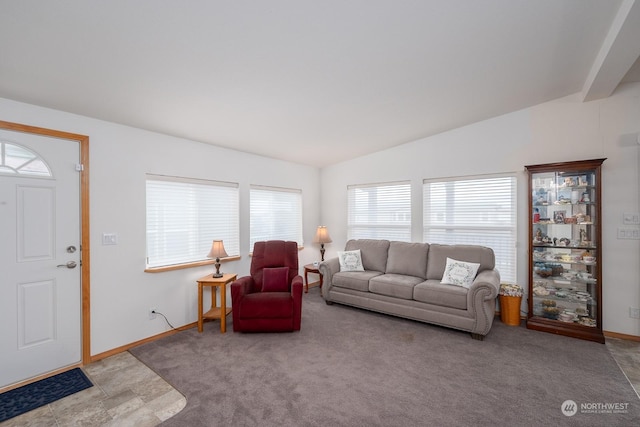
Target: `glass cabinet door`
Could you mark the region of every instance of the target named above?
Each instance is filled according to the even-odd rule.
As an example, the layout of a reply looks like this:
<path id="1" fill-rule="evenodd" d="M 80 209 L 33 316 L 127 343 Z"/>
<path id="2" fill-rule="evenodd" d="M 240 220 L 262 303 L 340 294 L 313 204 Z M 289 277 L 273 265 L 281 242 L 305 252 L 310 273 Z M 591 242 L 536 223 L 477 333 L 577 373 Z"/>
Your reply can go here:
<path id="1" fill-rule="evenodd" d="M 601 272 L 600 181 L 600 168 L 604 158 L 599 160 L 528 166 L 530 193 L 529 250 L 530 258 L 529 309 L 527 327 L 531 328 L 600 342 L 604 342 L 601 317 Z"/>

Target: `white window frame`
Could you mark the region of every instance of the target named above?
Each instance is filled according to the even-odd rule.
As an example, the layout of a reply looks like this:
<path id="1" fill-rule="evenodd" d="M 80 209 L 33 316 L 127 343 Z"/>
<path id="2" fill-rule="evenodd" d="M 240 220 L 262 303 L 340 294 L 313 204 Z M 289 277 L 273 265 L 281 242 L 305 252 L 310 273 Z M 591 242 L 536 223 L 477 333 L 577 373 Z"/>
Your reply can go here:
<path id="1" fill-rule="evenodd" d="M 235 183 L 178 177 L 146 174 L 146 232 L 147 240 L 146 271 L 171 267 L 180 268 L 211 261 L 207 257 L 213 240 L 223 240 L 224 246 L 229 257 L 239 256 L 239 185 Z"/>
<path id="2" fill-rule="evenodd" d="M 424 179 L 423 184 L 423 241 L 429 243 L 454 244 L 475 244 L 493 248 L 496 259 L 496 267 L 501 275 L 501 282 L 517 283 L 517 177 L 515 173 L 467 177 L 456 177 L 444 179 Z M 456 192 L 461 196 L 460 200 L 455 200 Z"/>
<path id="3" fill-rule="evenodd" d="M 299 248 L 303 248 L 303 236 L 302 189 L 296 189 L 256 185 L 250 185 L 250 251 L 253 251 L 254 243 L 258 241 L 277 240 L 296 241 Z"/>
<path id="4" fill-rule="evenodd" d="M 347 239 L 381 239 L 411 242 L 412 213 L 411 208 L 411 181 L 394 182 L 351 185 L 347 187 L 348 210 L 347 231 Z"/>

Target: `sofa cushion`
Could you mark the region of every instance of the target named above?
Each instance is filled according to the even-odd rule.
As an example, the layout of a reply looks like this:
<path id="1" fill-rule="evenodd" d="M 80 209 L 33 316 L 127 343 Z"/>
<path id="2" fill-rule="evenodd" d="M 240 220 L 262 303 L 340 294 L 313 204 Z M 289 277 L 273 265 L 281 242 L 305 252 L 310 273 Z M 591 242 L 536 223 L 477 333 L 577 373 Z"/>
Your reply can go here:
<path id="1" fill-rule="evenodd" d="M 468 289 L 461 287 L 442 284 L 437 280 L 428 280 L 414 286 L 413 291 L 413 298 L 414 300 L 431 304 L 465 310 L 467 309 L 467 297 Z"/>
<path id="2" fill-rule="evenodd" d="M 385 273 L 388 254 L 389 244 L 388 240 L 361 239 L 355 240 L 348 240 L 345 246 L 345 251 L 360 249 L 361 253 L 363 266 L 365 270 L 371 270 Z"/>
<path id="3" fill-rule="evenodd" d="M 263 269 L 263 277 L 262 292 L 288 292 L 289 290 L 288 276 L 289 272 L 289 267 L 270 267 Z"/>
<path id="4" fill-rule="evenodd" d="M 348 271 L 364 271 L 361 256 L 361 252 L 358 248 L 357 250 L 345 251 L 338 251 L 337 253 L 341 272 Z"/>
<path id="5" fill-rule="evenodd" d="M 495 267 L 495 259 L 493 250 L 491 248 L 473 245 L 452 245 L 430 244 L 427 266 L 427 279 L 441 280 L 443 276 L 446 264 L 447 257 L 462 261 L 480 263 L 478 273 Z"/>
<path id="6" fill-rule="evenodd" d="M 369 282 L 369 291 L 373 293 L 409 300 L 413 299 L 413 289 L 416 284 L 423 282 L 423 278 L 398 274 L 384 274 L 372 278 Z"/>
<path id="7" fill-rule="evenodd" d="M 427 257 L 430 246 L 426 243 L 412 243 L 395 241 L 391 241 L 388 253 L 388 258 L 386 268 L 386 273 L 390 273 L 401 274 L 418 277 L 426 280 L 427 262 Z"/>
<path id="8" fill-rule="evenodd" d="M 450 258 L 447 258 L 445 269 L 441 283 L 444 284 L 448 284 L 470 288 L 476 276 L 480 264 L 461 261 Z"/>
<path id="9" fill-rule="evenodd" d="M 381 275 L 383 273 L 376 271 L 354 271 L 352 272 L 339 272 L 332 275 L 332 285 L 334 286 L 356 290 L 364 292 L 369 292 L 369 280 L 374 277 Z"/>

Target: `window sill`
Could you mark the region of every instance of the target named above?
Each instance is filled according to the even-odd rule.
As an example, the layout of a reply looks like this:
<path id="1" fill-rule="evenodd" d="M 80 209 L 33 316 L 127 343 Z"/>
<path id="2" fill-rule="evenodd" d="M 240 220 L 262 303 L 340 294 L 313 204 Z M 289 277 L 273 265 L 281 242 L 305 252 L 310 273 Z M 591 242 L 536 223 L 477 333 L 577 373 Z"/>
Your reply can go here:
<path id="1" fill-rule="evenodd" d="M 211 265 L 215 264 L 215 260 L 211 259 L 212 260 L 207 260 L 187 263 L 171 265 L 169 266 L 163 266 L 147 268 L 143 271 L 146 273 L 159 273 L 169 271 L 198 267 L 206 265 Z M 242 258 L 238 255 L 224 258 L 220 260 L 221 262 L 226 261 L 234 261 Z"/>

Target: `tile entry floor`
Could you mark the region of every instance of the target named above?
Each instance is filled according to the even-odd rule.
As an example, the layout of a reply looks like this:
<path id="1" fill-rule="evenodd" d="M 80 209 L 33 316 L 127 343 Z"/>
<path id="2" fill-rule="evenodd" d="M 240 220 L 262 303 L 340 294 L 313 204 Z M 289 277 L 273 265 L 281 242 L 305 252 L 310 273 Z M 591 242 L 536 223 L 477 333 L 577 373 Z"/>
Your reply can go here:
<path id="1" fill-rule="evenodd" d="M 95 386 L 1 423 L 1 427 L 28 426 L 84 426 L 131 426 L 139 427 L 154 426 L 171 417 L 182 410 L 186 404 L 186 398 L 149 368 L 128 352 L 124 352 L 87 365 L 82 368 Z"/>
<path id="2" fill-rule="evenodd" d="M 157 425 L 181 411 L 186 404 L 186 399 L 170 385 L 128 352 L 124 352 L 82 367 L 95 386 L 53 403 L 1 423 L 0 427 L 29 426 L 130 426 L 141 427 Z M 606 338 L 606 345 L 612 355 L 626 375 L 638 395 L 640 391 L 640 342 L 611 338 Z"/>

